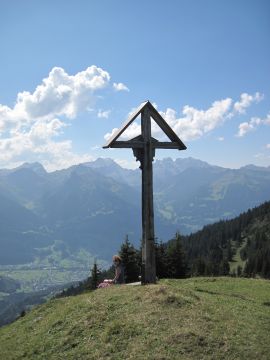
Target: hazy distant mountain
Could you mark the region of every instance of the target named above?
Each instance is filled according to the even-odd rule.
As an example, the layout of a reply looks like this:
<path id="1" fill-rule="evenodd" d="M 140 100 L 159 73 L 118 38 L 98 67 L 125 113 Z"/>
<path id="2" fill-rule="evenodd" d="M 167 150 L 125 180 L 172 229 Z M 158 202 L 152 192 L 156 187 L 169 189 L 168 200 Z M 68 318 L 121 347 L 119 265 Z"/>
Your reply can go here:
<path id="1" fill-rule="evenodd" d="M 123 168 L 111 159 L 109 158 L 100 158 L 95 161 L 82 164 L 92 169 L 98 173 L 103 176 L 109 177 L 119 182 L 125 183 L 131 186 L 137 187 L 141 185 L 140 173 L 139 169 L 134 170 L 128 169 Z"/>
<path id="2" fill-rule="evenodd" d="M 0 263 L 17 263 L 29 261 L 34 258 L 37 248 L 44 247 L 56 240 L 62 240 L 71 249 L 85 248 L 102 258 L 110 258 L 111 254 L 117 250 L 125 235 L 129 234 L 131 240 L 138 246 L 141 234 L 141 170 L 124 169 L 110 159 L 98 159 L 98 160 L 49 173 L 38 163 L 26 164 L 11 170 L 0 170 L 0 213 L 1 217 L 0 242 L 1 250 Z M 211 223 L 223 218 L 232 218 L 244 211 L 270 199 L 270 168 L 247 166 L 237 170 L 221 168 L 192 158 L 172 160 L 168 158 L 154 162 L 154 191 L 156 236 L 165 240 L 171 237 L 175 231 L 179 230 L 183 233 L 194 232 L 206 224 Z"/>

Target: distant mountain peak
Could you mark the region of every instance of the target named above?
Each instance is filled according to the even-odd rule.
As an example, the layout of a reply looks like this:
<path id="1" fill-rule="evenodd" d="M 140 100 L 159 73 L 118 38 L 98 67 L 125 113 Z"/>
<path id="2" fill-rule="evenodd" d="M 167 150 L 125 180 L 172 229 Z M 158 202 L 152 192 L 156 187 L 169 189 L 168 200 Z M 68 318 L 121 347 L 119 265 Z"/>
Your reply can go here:
<path id="1" fill-rule="evenodd" d="M 43 165 L 38 162 L 30 163 L 26 162 L 24 163 L 15 169 L 13 170 L 24 169 L 29 169 L 33 171 L 38 174 L 45 174 L 47 173 Z"/>
<path id="2" fill-rule="evenodd" d="M 185 158 L 178 158 L 174 160 L 172 158 L 168 157 L 169 158 L 160 159 L 155 160 L 155 165 L 156 169 L 163 169 L 168 175 L 168 171 L 171 174 L 178 174 L 183 172 L 188 169 L 199 169 L 208 168 L 212 167 L 208 163 L 191 157 Z"/>
<path id="3" fill-rule="evenodd" d="M 115 167 L 119 168 L 120 167 L 113 159 L 109 158 L 101 158 L 101 157 L 91 162 L 84 163 L 83 165 L 85 166 L 92 167 L 90 168 L 96 169 L 106 167 Z"/>
<path id="4" fill-rule="evenodd" d="M 254 171 L 261 170 L 269 170 L 270 167 L 257 166 L 252 164 L 248 164 L 248 165 L 242 167 L 239 169 L 252 170 L 256 170 Z"/>
<path id="5" fill-rule="evenodd" d="M 177 163 L 180 163 L 188 165 L 191 167 L 200 167 L 200 168 L 204 167 L 208 167 L 213 166 L 208 163 L 204 161 L 190 157 L 186 157 L 188 158 L 178 158 L 174 161 Z"/>

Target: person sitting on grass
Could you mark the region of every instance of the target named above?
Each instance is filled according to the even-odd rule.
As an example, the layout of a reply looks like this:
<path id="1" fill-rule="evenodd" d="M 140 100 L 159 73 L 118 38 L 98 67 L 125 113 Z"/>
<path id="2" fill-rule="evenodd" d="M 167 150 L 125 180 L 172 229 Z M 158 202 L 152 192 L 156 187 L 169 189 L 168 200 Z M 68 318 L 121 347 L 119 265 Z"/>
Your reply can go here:
<path id="1" fill-rule="evenodd" d="M 113 258 L 113 264 L 115 268 L 115 277 L 112 279 L 106 279 L 100 284 L 99 284 L 98 288 L 101 288 L 109 286 L 115 284 L 124 284 L 125 282 L 124 272 L 124 268 L 122 264 L 122 260 L 120 256 L 116 255 L 114 255 Z"/>

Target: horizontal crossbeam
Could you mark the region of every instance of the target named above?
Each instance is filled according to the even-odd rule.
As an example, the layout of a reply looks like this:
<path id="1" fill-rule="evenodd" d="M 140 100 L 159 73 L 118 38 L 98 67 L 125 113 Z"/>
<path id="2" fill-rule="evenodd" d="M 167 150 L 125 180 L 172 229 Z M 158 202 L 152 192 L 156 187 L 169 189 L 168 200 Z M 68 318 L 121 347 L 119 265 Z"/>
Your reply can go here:
<path id="1" fill-rule="evenodd" d="M 116 141 L 111 144 L 112 145 L 107 146 L 103 146 L 103 148 L 136 148 L 143 148 L 144 144 L 143 142 L 139 141 Z"/>
<path id="2" fill-rule="evenodd" d="M 115 148 L 132 148 L 134 149 L 139 148 L 143 148 L 144 146 L 144 142 L 142 141 L 116 141 L 109 146 L 105 146 L 102 148 L 110 148 L 108 147 Z M 159 149 L 177 149 L 182 150 L 181 146 L 179 146 L 179 143 L 175 142 L 166 142 L 152 141 L 152 148 Z"/>

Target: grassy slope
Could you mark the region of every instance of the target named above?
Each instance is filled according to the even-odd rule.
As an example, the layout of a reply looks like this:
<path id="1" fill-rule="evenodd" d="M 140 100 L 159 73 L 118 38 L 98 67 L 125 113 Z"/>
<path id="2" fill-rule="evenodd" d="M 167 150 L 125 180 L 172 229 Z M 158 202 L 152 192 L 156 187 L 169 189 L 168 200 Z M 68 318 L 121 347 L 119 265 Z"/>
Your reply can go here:
<path id="1" fill-rule="evenodd" d="M 245 239 L 240 247 L 236 248 L 235 242 L 232 241 L 232 247 L 236 252 L 234 256 L 233 255 L 233 259 L 230 263 L 229 261 L 230 267 L 230 273 L 234 272 L 233 271 L 237 272 L 237 267 L 240 266 L 242 267 L 242 271 L 244 269 L 246 261 L 244 261 L 241 259 L 240 252 L 246 245 L 247 241 L 247 239 Z"/>
<path id="2" fill-rule="evenodd" d="M 144 286 L 122 286 L 103 289 L 73 297 L 52 300 L 38 307 L 14 323 L 0 329 L 0 341 L 1 355 L 3 359 L 129 359 L 227 359 L 269 359 L 270 349 L 269 337 L 270 329 L 270 282 L 265 280 L 224 278 L 193 278 L 184 280 L 163 280 L 158 285 Z"/>

